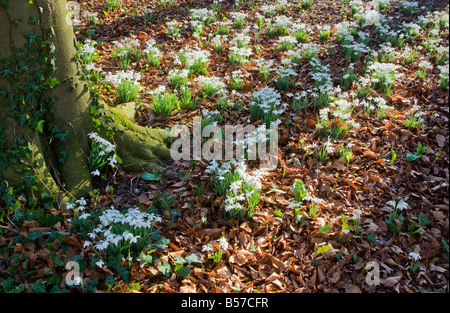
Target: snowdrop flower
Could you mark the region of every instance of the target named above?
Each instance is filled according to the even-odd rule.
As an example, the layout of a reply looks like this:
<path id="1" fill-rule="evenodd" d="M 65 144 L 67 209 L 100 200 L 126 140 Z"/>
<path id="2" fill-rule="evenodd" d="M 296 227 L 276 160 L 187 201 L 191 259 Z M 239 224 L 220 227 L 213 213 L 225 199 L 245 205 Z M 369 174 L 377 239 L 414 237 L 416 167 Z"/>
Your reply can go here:
<path id="1" fill-rule="evenodd" d="M 109 165 L 113 166 L 118 163 L 117 159 L 116 158 L 116 154 L 112 155 L 114 156 L 108 158 L 107 160 L 109 161 Z"/>
<path id="2" fill-rule="evenodd" d="M 324 143 L 325 151 L 329 154 L 335 153 L 334 152 L 334 148 L 329 140 L 328 141 Z"/>
<path id="3" fill-rule="evenodd" d="M 91 242 L 87 241 L 85 241 L 83 245 L 83 248 L 85 248 L 89 246 L 91 246 Z"/>
<path id="4" fill-rule="evenodd" d="M 358 209 L 356 210 L 355 210 L 352 217 L 353 217 L 353 219 L 359 220 L 362 213 L 363 212 L 359 209 Z"/>
<path id="5" fill-rule="evenodd" d="M 408 203 L 402 200 L 399 200 L 398 202 L 394 200 L 391 200 L 386 203 L 391 206 L 395 209 L 397 209 L 401 211 L 408 208 L 409 207 Z"/>
<path id="6" fill-rule="evenodd" d="M 66 209 L 69 210 L 73 210 L 74 206 L 74 204 L 72 203 L 66 203 Z"/>
<path id="7" fill-rule="evenodd" d="M 408 208 L 409 207 L 408 203 L 402 200 L 400 200 L 397 204 L 396 208 L 400 210 L 400 211 L 404 211 L 403 210 Z"/>
<path id="8" fill-rule="evenodd" d="M 94 246 L 97 250 L 101 251 L 106 250 L 109 245 L 109 242 L 102 240 L 101 240 Z"/>
<path id="9" fill-rule="evenodd" d="M 80 215 L 79 219 L 81 220 L 86 219 L 91 216 L 90 215 L 89 213 L 85 213 L 81 215 Z"/>
<path id="10" fill-rule="evenodd" d="M 103 268 L 105 265 L 103 261 L 104 260 L 101 260 L 95 263 L 96 265 L 97 266 L 101 268 Z"/>
<path id="11" fill-rule="evenodd" d="M 220 248 L 224 250 L 227 250 L 229 245 L 227 241 L 224 237 L 222 237 L 218 240 L 219 246 Z"/>
<path id="12" fill-rule="evenodd" d="M 214 250 L 213 246 L 210 244 L 206 244 L 208 245 L 203 245 L 202 248 L 202 252 L 209 252 Z"/>
<path id="13" fill-rule="evenodd" d="M 414 251 L 415 252 L 410 252 L 409 255 L 411 257 L 413 261 L 417 261 L 421 259 L 421 258 L 420 254 Z"/>
<path id="14" fill-rule="evenodd" d="M 81 206 L 85 206 L 87 203 L 85 199 L 84 198 L 83 196 L 82 198 L 79 198 L 81 199 L 75 201 L 75 203 Z"/>
<path id="15" fill-rule="evenodd" d="M 100 176 L 100 172 L 98 169 L 92 172 L 91 171 L 91 175 L 96 176 Z"/>

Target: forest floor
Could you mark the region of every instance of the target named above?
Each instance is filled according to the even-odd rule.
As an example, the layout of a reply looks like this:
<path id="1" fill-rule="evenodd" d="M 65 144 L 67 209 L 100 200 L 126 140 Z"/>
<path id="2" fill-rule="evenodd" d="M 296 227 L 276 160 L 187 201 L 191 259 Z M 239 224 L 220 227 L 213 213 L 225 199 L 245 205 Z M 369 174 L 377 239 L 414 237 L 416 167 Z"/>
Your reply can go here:
<path id="1" fill-rule="evenodd" d="M 150 91 L 162 86 L 171 91 L 167 77 L 172 68 L 180 68 L 175 59 L 181 48 L 196 46 L 209 52 L 208 76 L 227 81 L 232 72 L 239 70 L 245 82 L 242 89 L 232 91 L 228 84 L 230 105 L 219 112 L 219 125 L 252 123 L 257 126 L 262 122 L 250 114 L 249 106 L 254 92 L 266 86 L 275 89 L 287 105 L 279 117 L 278 164 L 276 170 L 264 173 L 261 179 L 260 200 L 248 220 L 227 219 L 224 215 L 224 196 L 217 195 L 207 168 L 209 161 L 173 161 L 165 165 L 178 175 L 172 180 L 154 172 L 149 180 L 141 173 L 128 173 L 119 169 L 108 169 L 103 176 L 94 178 L 95 195 L 87 200 L 86 210 L 136 207 L 158 213 L 161 218 L 157 225 L 162 236 L 170 240 L 165 251 L 150 251 L 154 258 L 145 262 L 134 260 L 128 264 L 129 278 L 126 282 L 110 268 L 96 266 L 100 255 L 93 245 L 84 245 L 89 239 L 78 232 L 64 237 L 52 231 L 71 232 L 72 211 L 53 208 L 49 211 L 54 217 L 64 216 L 52 222 L 26 212 L 17 231 L 2 230 L 0 234 L 0 284 L 4 291 L 37 291 L 158 292 L 303 292 L 312 293 L 351 292 L 409 293 L 449 291 L 448 237 L 449 215 L 448 91 L 442 85 L 440 66 L 447 66 L 447 88 L 448 84 L 448 5 L 443 1 L 418 1 L 417 12 L 409 15 L 397 0 L 381 11 L 396 37 L 384 54 L 380 53 L 385 41 L 375 25 L 355 24 L 357 29 L 351 32 L 369 50 L 351 61 L 339 38 L 344 21 L 356 21 L 364 7 L 351 14 L 352 1 L 333 0 L 313 1 L 311 7 L 301 7 L 302 0 L 276 6 L 272 17 L 262 18 L 261 27 L 257 27 L 258 13 L 266 2 L 249 1 L 238 7 L 226 0 L 215 14 L 218 21 L 230 19 L 229 33 L 223 36 L 223 52 L 217 52 L 211 42 L 219 26 L 213 22 L 205 25 L 198 39 L 192 35 L 190 9 L 211 8 L 211 1 L 139 1 L 123 0 L 117 9 L 105 8 L 106 1 L 78 1 L 82 12 L 96 13 L 90 23 L 86 13 L 75 28 L 77 39 L 82 44 L 87 37 L 97 41 L 95 65 L 105 73 L 120 71 L 117 59 L 112 56 L 115 41 L 129 37 L 137 39 L 143 48 L 148 39 L 154 39 L 163 56 L 159 65 L 149 67 L 144 57 L 127 68 L 141 73 L 140 107 L 135 123 L 144 126 L 167 128 L 182 124 L 190 126 L 194 117 L 217 109 L 218 96 L 203 97 L 195 75 L 189 79 L 191 91 L 200 98 L 193 109 L 181 108 L 167 117 L 154 116 Z M 335 137 L 329 132 L 321 135 L 323 108 L 312 103 L 317 83 L 312 74 L 313 63 L 305 57 L 292 67 L 295 71 L 292 85 L 286 90 L 277 89 L 273 79 L 277 74 L 274 69 L 264 81 L 254 59 L 273 60 L 273 69 L 285 62 L 290 50 L 305 51 L 318 48 L 316 59 L 326 66 L 332 87 L 342 89 L 330 102 L 341 100 L 352 106 L 347 121 L 341 117 L 333 119 L 332 110 L 341 110 L 338 104 L 331 105 L 330 126 L 354 125 Z M 269 35 L 267 30 L 281 15 L 292 22 L 304 24 L 310 38 L 285 51 L 278 50 L 279 38 L 293 33 Z M 357 94 L 364 88 L 364 80 L 375 74 L 368 69 L 371 62 L 398 64 L 396 79 L 389 95 L 375 87 L 359 98 Z M 232 38 L 246 29 L 252 54 L 249 62 L 231 64 L 229 57 Z M 70 259 L 82 262 L 83 287 L 68 288 L 65 284 L 66 264 Z M 220 237 L 229 243 L 219 260 L 213 260 L 203 246 L 210 244 L 217 250 Z M 115 105 L 117 99 L 114 88 L 105 88 L 105 82 L 96 84 L 106 104 Z M 294 186 L 301 179 L 311 200 L 295 201 Z M 247 13 L 242 29 L 236 29 L 231 12 Z M 168 23 L 174 20 L 180 24 L 181 36 L 170 36 Z M 305 106 L 294 106 L 294 97 L 307 90 Z M 424 77 L 418 78 L 419 63 L 425 60 L 430 64 Z M 408 35 L 406 23 L 419 24 L 419 34 Z M 329 38 L 321 40 L 319 26 L 329 25 Z M 342 79 L 343 73 L 353 67 L 354 78 L 349 83 Z M 258 169 L 258 161 L 247 163 L 248 173 Z M 410 50 L 418 52 L 416 58 L 407 60 Z M 13 220 L 4 218 L 2 225 L 18 224 Z M 419 143 L 426 148 L 425 152 L 417 151 Z M 419 16 L 426 16 L 430 21 L 427 25 Z M 373 281 L 377 270 L 379 281 Z"/>

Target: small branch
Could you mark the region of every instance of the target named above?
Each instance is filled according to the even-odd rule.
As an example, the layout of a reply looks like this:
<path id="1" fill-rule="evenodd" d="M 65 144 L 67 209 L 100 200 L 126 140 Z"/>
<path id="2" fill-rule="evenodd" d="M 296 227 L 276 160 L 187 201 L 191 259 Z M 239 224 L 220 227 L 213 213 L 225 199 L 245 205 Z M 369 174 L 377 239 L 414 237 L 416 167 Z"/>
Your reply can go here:
<path id="1" fill-rule="evenodd" d="M 16 229 L 8 228 L 10 227 L 2 226 L 0 224 L 0 229 L 2 229 L 13 232 L 17 234 L 19 233 Z"/>

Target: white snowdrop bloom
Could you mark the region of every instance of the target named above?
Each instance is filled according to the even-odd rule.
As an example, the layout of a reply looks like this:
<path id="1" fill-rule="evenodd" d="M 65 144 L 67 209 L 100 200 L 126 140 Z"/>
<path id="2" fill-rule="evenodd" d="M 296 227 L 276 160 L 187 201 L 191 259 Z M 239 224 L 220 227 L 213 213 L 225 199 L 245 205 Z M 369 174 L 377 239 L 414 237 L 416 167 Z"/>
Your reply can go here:
<path id="1" fill-rule="evenodd" d="M 441 66 L 438 66 L 438 68 L 440 71 L 440 75 L 439 75 L 441 79 L 447 79 L 448 81 L 449 75 L 449 63 L 446 64 Z"/>
<path id="2" fill-rule="evenodd" d="M 120 85 L 125 81 L 128 81 L 135 84 L 140 86 L 138 82 L 142 77 L 142 74 L 139 72 L 135 72 L 132 70 L 125 71 L 121 70 L 114 74 L 108 73 L 106 77 L 105 76 L 105 81 L 110 83 L 116 87 L 116 88 Z"/>
<path id="3" fill-rule="evenodd" d="M 209 62 L 209 58 L 210 54 L 207 50 L 203 50 L 195 46 L 188 46 L 185 48 L 180 50 L 177 56 L 177 58 L 180 62 L 180 64 L 185 64 L 188 68 L 195 64 L 197 62 L 205 63 Z"/>
<path id="4" fill-rule="evenodd" d="M 202 248 L 202 252 L 212 252 L 214 249 L 212 245 L 210 244 L 206 244 L 208 245 L 203 245 Z"/>
<path id="5" fill-rule="evenodd" d="M 89 71 L 100 72 L 101 70 L 100 68 L 96 67 L 97 66 L 93 63 L 89 63 L 91 64 L 86 64 L 85 67 L 85 69 Z"/>
<path id="6" fill-rule="evenodd" d="M 97 168 L 97 170 L 91 172 L 91 175 L 96 176 L 100 176 L 100 172 Z"/>
<path id="7" fill-rule="evenodd" d="M 218 240 L 219 246 L 220 248 L 224 250 L 227 250 L 229 245 L 226 239 L 227 238 L 222 237 Z"/>
<path id="8" fill-rule="evenodd" d="M 397 204 L 398 203 L 394 200 L 391 200 L 387 202 L 387 204 L 394 208 L 395 208 L 395 207 Z"/>
<path id="9" fill-rule="evenodd" d="M 74 204 L 72 203 L 66 203 L 66 209 L 69 210 L 73 210 L 74 206 Z"/>
<path id="10" fill-rule="evenodd" d="M 252 49 L 251 47 L 243 47 L 231 46 L 229 49 L 231 53 L 237 56 L 240 61 L 244 61 L 244 59 L 247 59 L 253 54 Z"/>
<path id="11" fill-rule="evenodd" d="M 146 41 L 146 46 L 143 51 L 146 54 L 151 55 L 156 58 L 158 58 L 162 57 L 162 55 L 161 50 L 156 46 L 156 42 L 154 39 L 150 39 Z"/>
<path id="12" fill-rule="evenodd" d="M 259 8 L 265 15 L 274 14 L 277 10 L 277 6 L 275 5 L 270 4 L 266 4 L 264 5 L 263 5 Z"/>
<path id="13" fill-rule="evenodd" d="M 343 228 L 342 233 L 347 234 L 351 231 L 348 229 L 344 229 Z"/>
<path id="14" fill-rule="evenodd" d="M 86 39 L 84 42 L 83 46 L 81 48 L 82 53 L 91 54 L 95 54 L 96 50 L 95 46 L 96 44 L 96 42 L 95 41 L 90 39 Z"/>
<path id="15" fill-rule="evenodd" d="M 109 245 L 109 243 L 107 241 L 101 240 L 94 246 L 97 250 L 101 251 L 106 250 Z"/>
<path id="16" fill-rule="evenodd" d="M 80 214 L 79 219 L 82 220 L 86 219 L 91 216 L 90 215 L 89 213 L 85 213 L 81 215 Z"/>
<path id="17" fill-rule="evenodd" d="M 353 219 L 359 220 L 362 213 L 363 212 L 359 209 L 358 209 L 354 211 L 353 214 Z"/>
<path id="18" fill-rule="evenodd" d="M 369 70 L 378 77 L 383 78 L 385 81 L 385 85 L 389 85 L 393 83 L 395 79 L 401 77 L 403 74 L 396 73 L 400 66 L 395 64 L 389 63 L 384 63 L 376 62 L 370 65 L 369 66 Z M 379 78 L 372 78 L 372 81 L 379 81 Z"/>
<path id="19" fill-rule="evenodd" d="M 293 23 L 291 18 L 284 15 L 277 15 L 273 20 L 275 25 L 278 27 L 288 28 L 292 23 Z"/>
<path id="20" fill-rule="evenodd" d="M 323 199 L 311 197 L 310 200 L 311 201 L 317 204 L 323 203 L 324 201 Z"/>
<path id="21" fill-rule="evenodd" d="M 211 21 L 215 20 L 215 12 L 212 10 L 206 8 L 198 9 L 192 8 L 194 9 L 190 9 L 189 11 L 191 15 L 191 19 L 193 20 L 205 22 L 207 21 Z"/>
<path id="22" fill-rule="evenodd" d="M 215 89 L 219 90 L 226 87 L 226 84 L 219 79 L 218 77 L 212 76 L 206 77 L 208 76 L 198 76 L 194 81 L 203 86 L 207 85 L 212 87 Z"/>
<path id="23" fill-rule="evenodd" d="M 105 262 L 104 264 L 103 260 L 99 260 L 99 261 L 95 263 L 97 267 L 98 266 L 99 268 L 103 268 L 105 266 Z"/>
<path id="24" fill-rule="evenodd" d="M 409 8 L 418 9 L 419 7 L 418 2 L 410 1 L 399 1 L 399 3 L 400 7 L 405 8 Z"/>
<path id="25" fill-rule="evenodd" d="M 282 36 L 278 38 L 278 47 L 282 46 L 284 44 L 290 44 L 294 45 L 297 44 L 297 39 L 295 37 L 287 35 L 288 36 Z"/>
<path id="26" fill-rule="evenodd" d="M 330 108 L 326 107 L 324 108 L 319 110 L 319 116 L 321 121 L 328 121 L 329 119 L 329 115 L 328 115 L 330 111 Z"/>
<path id="27" fill-rule="evenodd" d="M 403 211 L 403 210 L 408 208 L 409 207 L 408 203 L 402 200 L 401 200 L 397 202 L 396 208 L 401 211 Z"/>
<path id="28" fill-rule="evenodd" d="M 87 203 L 85 199 L 83 198 L 85 197 L 81 197 L 80 199 L 75 201 L 75 203 L 81 206 L 86 206 Z"/>
<path id="29" fill-rule="evenodd" d="M 432 63 L 429 62 L 425 60 L 421 60 L 423 61 L 419 62 L 418 67 L 421 69 L 425 70 L 432 69 L 433 67 Z"/>
<path id="30" fill-rule="evenodd" d="M 326 152 L 329 154 L 335 153 L 334 152 L 334 148 L 331 143 L 332 142 L 328 141 L 324 143 L 324 147 Z"/>
<path id="31" fill-rule="evenodd" d="M 421 259 L 421 257 L 419 253 L 414 251 L 415 252 L 410 252 L 409 255 L 412 259 L 413 261 L 417 261 Z"/>
<path id="32" fill-rule="evenodd" d="M 91 242 L 87 241 L 85 241 L 83 245 L 83 248 L 85 248 L 92 245 Z"/>
<path id="33" fill-rule="evenodd" d="M 230 15 L 233 19 L 234 20 L 244 20 L 247 16 L 247 14 L 243 12 L 231 12 Z"/>
<path id="34" fill-rule="evenodd" d="M 118 162 L 116 158 L 117 157 L 115 153 L 112 157 L 108 157 L 107 160 L 108 161 L 110 166 L 113 166 L 118 163 Z"/>

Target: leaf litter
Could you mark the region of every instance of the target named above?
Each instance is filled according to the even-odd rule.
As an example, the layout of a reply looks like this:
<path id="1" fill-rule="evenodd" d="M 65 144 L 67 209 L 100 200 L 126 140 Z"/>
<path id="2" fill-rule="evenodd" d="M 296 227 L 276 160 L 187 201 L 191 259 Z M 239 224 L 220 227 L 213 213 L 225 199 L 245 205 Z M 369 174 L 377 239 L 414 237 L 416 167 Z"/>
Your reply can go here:
<path id="1" fill-rule="evenodd" d="M 94 204 L 103 209 L 113 206 L 152 208 L 164 193 L 165 199 L 174 198 L 162 211 L 162 222 L 158 223 L 161 234 L 171 241 L 166 252 L 154 252 L 160 258 L 153 264 L 132 263 L 128 282 L 118 281 L 110 291 L 115 292 L 322 292 L 419 292 L 448 291 L 448 179 L 448 93 L 439 89 L 439 72 L 435 68 L 424 81 L 417 78 L 413 64 L 402 64 L 403 77 L 395 83 L 390 97 L 375 92 L 393 107 L 385 119 L 380 120 L 357 107 L 353 113 L 361 128 L 333 142 L 335 146 L 351 144 L 352 159 L 349 163 L 342 157 L 332 157 L 323 163 L 315 157 L 315 150 L 329 140 L 315 135 L 317 127 L 317 111 L 310 108 L 300 111 L 290 109 L 282 115 L 282 123 L 279 127 L 279 161 L 277 169 L 263 177 L 261 199 L 252 218 L 245 222 L 223 219 L 223 198 L 213 193 L 206 162 L 175 161 L 167 166 L 180 177 L 167 179 L 154 173 L 109 173 L 105 181 L 94 181 L 100 195 Z M 176 5 L 147 1 L 122 0 L 118 10 L 105 10 L 105 1 L 79 1 L 82 11 L 94 13 L 101 22 L 94 26 L 88 24 L 86 18 L 75 28 L 77 39 L 81 41 L 91 32 L 90 38 L 104 43 L 97 51 L 100 57 L 96 64 L 106 72 L 119 70 L 117 62 L 111 55 L 114 41 L 132 35 L 142 43 L 153 38 L 162 48 L 165 58 L 159 66 L 147 68 L 143 59 L 131 66 L 144 74 L 142 85 L 149 90 L 168 84 L 165 77 L 175 65 L 173 56 L 181 48 L 195 43 L 188 30 L 176 40 L 167 34 L 167 22 L 175 19 L 183 25 L 189 25 L 190 16 L 185 7 L 210 8 L 211 1 L 176 1 Z M 65 237 L 55 233 L 70 231 L 70 212 L 62 211 L 63 219 L 49 227 L 35 220 L 25 223 L 11 231 L 15 224 L 10 220 L 3 223 L 0 247 L 15 247 L 7 253 L 0 255 L 0 279 L 5 280 L 10 277 L 17 283 L 23 283 L 26 291 L 38 289 L 40 279 L 64 278 L 67 273 L 63 265 L 70 259 L 96 257 L 92 246 L 85 247 L 77 234 Z M 256 65 L 230 64 L 226 55 L 211 51 L 209 74 L 221 77 L 238 69 L 245 69 L 251 76 L 242 91 L 243 111 L 229 110 L 223 114 L 227 122 L 254 120 L 245 108 L 251 93 L 267 84 L 259 79 Z M 276 12 L 300 21 L 308 26 L 340 23 L 349 8 L 340 1 L 314 1 L 310 9 L 300 9 L 295 4 Z M 182 110 L 168 118 L 153 118 L 149 112 L 151 97 L 144 94 L 135 124 L 165 128 L 189 121 L 205 108 L 211 109 L 215 101 L 207 98 L 201 99 L 193 110 Z M 310 194 L 321 199 L 313 219 L 309 212 L 310 206 L 301 205 L 299 211 L 288 207 L 294 197 L 292 187 L 295 179 L 302 179 Z M 260 31 L 258 37 L 251 35 L 252 46 L 259 46 L 259 57 L 281 64 L 283 54 L 276 50 L 277 40 Z M 393 209 L 387 203 L 394 199 L 407 199 L 410 209 L 403 211 L 404 221 L 400 230 L 395 233 L 387 222 Z M 86 267 L 84 285 L 99 278 L 101 282 L 89 291 L 104 292 L 109 289 L 105 278 L 115 273 L 106 267 Z M 334 54 L 325 54 L 321 61 L 330 65 L 330 74 L 338 83 L 341 70 L 349 63 L 344 53 L 337 47 Z M 208 260 L 202 250 L 203 246 L 225 236 L 230 245 L 217 263 Z M 314 86 L 309 63 L 305 63 L 299 70 L 292 92 Z M 351 217 L 356 209 L 361 209 L 360 232 L 343 232 L 342 216 Z M 370 260 L 380 264 L 380 285 L 367 285 L 365 266 Z M 406 128 L 404 123 L 413 104 L 419 106 L 423 122 L 421 127 Z M 201 262 L 185 265 L 184 275 L 177 275 L 171 268 L 175 260 L 187 259 L 194 254 Z M 427 156 L 416 162 L 408 162 L 405 155 L 415 151 L 418 141 L 428 148 Z M 396 1 L 391 1 L 390 7 L 384 13 L 406 23 L 417 18 L 398 13 Z M 234 9 L 248 14 L 247 25 L 255 21 L 253 9 L 261 4 L 253 2 Z M 420 267 L 412 274 L 410 251 L 419 251 L 421 258 Z M 224 1 L 218 16 L 229 17 L 227 12 L 234 8 L 230 1 Z M 448 6 L 441 1 L 427 1 L 428 8 L 438 7 L 448 13 Z M 111 106 L 116 100 L 114 93 L 106 91 L 101 96 Z M 152 11 L 152 22 L 143 23 L 144 8 Z M 216 30 L 215 24 L 207 24 L 203 34 L 213 34 Z M 370 28 L 371 45 L 376 46 L 381 42 Z M 28 265 L 22 267 L 10 262 L 12 257 Z M 17 234 L 30 240 L 16 243 L 14 238 Z M 310 41 L 320 43 L 317 32 L 313 32 Z M 282 101 L 293 102 L 284 91 Z M 448 47 L 448 26 L 443 43 Z M 361 71 L 363 64 L 359 60 L 354 67 Z M 229 38 L 239 31 L 231 27 Z M 337 46 L 334 32 L 330 39 Z M 64 288 L 64 279 L 60 279 L 60 288 Z M 5 265 L 14 264 L 13 271 Z"/>

